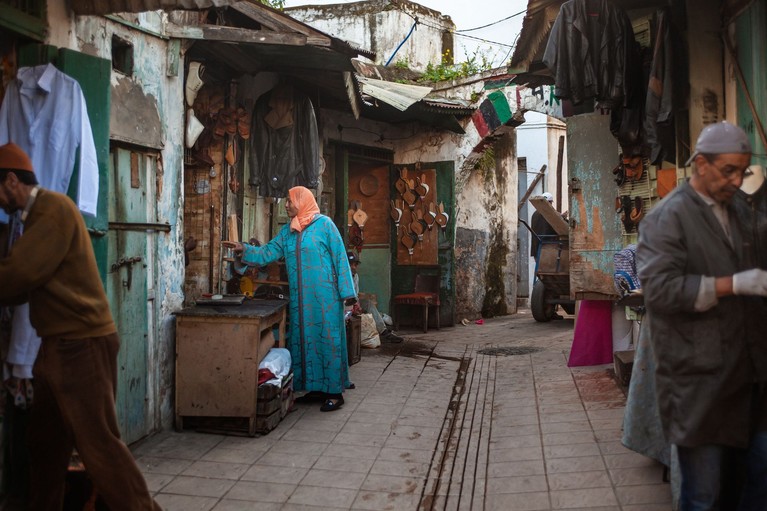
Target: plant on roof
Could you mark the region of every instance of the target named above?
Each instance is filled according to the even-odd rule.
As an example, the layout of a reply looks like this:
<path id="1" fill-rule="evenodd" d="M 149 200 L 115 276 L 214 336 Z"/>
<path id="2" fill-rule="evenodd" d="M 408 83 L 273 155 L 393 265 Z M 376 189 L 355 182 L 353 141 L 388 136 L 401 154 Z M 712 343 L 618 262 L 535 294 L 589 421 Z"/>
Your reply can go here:
<path id="1" fill-rule="evenodd" d="M 411 67 L 410 66 L 408 59 L 404 58 L 405 59 L 400 59 L 395 62 L 394 67 L 401 69 L 407 70 Z"/>
<path id="2" fill-rule="evenodd" d="M 260 3 L 271 7 L 277 9 L 281 10 L 284 9 L 285 5 L 285 0 L 260 0 Z"/>
<path id="3" fill-rule="evenodd" d="M 459 79 L 475 75 L 492 68 L 492 63 L 488 56 L 488 50 L 477 49 L 465 62 L 453 63 L 449 48 L 442 56 L 442 61 L 438 64 L 429 63 L 425 71 L 418 81 L 429 82 L 435 82 Z"/>

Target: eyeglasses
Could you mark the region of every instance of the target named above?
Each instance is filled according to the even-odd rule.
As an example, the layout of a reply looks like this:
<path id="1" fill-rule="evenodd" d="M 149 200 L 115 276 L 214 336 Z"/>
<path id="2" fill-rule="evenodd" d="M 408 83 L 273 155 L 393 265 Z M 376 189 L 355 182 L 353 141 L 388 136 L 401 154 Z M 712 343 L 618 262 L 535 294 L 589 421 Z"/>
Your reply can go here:
<path id="1" fill-rule="evenodd" d="M 729 180 L 737 178 L 742 179 L 746 173 L 749 169 L 749 167 L 742 168 L 729 164 L 722 167 L 717 166 L 713 162 L 709 161 L 708 164 L 715 168 L 722 176 Z"/>

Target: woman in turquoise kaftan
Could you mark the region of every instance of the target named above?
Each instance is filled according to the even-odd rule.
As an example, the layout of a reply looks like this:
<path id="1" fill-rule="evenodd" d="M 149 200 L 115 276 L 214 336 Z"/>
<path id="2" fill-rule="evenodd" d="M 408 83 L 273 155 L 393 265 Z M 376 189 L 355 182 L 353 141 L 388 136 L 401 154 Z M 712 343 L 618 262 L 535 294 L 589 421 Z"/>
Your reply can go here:
<path id="1" fill-rule="evenodd" d="M 294 376 L 294 389 L 326 394 L 327 400 L 322 406 L 323 411 L 333 411 L 343 404 L 342 392 L 350 385 L 344 315 L 344 303 L 357 298 L 343 240 L 337 228 L 330 218 L 320 213 L 311 191 L 303 187 L 290 188 L 285 207 L 291 222 L 282 227 L 275 238 L 262 247 L 241 243 L 223 242 L 240 254 L 240 260 L 249 266 L 262 266 L 285 258 L 290 291 L 289 312 L 289 333 L 286 340 L 292 357 Z"/>

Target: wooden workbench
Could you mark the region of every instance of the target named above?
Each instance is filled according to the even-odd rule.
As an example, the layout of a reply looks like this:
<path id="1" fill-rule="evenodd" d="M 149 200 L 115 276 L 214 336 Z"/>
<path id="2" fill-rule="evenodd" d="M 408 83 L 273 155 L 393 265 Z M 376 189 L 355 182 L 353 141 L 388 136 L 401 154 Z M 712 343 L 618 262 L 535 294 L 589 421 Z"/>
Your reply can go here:
<path id="1" fill-rule="evenodd" d="M 195 306 L 176 312 L 176 429 L 183 430 L 183 417 L 223 417 L 248 419 L 248 433 L 255 436 L 255 427 L 257 396 L 258 365 L 272 347 L 285 347 L 286 300 L 248 300 L 241 305 L 221 306 Z M 276 343 L 273 332 L 274 325 L 279 325 L 279 337 Z"/>

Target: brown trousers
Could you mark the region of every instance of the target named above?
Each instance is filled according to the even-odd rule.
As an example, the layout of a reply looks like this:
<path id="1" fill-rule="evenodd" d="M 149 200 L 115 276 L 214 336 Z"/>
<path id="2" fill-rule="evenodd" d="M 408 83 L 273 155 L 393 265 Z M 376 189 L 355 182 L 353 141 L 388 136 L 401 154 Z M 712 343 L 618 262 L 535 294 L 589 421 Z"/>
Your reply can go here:
<path id="1" fill-rule="evenodd" d="M 146 483 L 128 448 L 121 440 L 116 416 L 115 401 L 119 339 L 116 333 L 107 336 L 72 340 L 44 338 L 34 368 L 34 400 L 30 413 L 27 439 L 30 458 L 31 476 L 29 508 L 33 511 L 58 511 L 62 509 L 66 475 L 72 451 L 76 448 L 96 489 L 111 511 L 148 511 L 161 509 L 150 496 Z"/>

